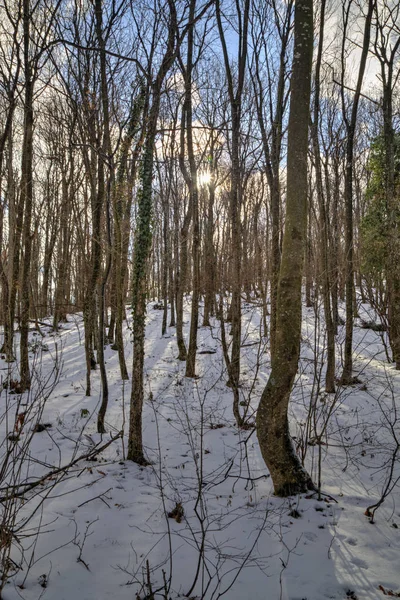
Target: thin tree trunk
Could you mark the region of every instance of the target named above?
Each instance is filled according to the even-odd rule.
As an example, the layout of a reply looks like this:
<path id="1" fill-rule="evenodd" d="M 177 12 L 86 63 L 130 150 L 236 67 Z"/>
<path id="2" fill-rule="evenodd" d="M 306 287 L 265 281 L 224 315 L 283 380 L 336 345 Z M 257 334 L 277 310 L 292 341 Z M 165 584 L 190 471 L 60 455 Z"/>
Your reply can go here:
<path id="1" fill-rule="evenodd" d="M 347 131 L 346 152 L 345 183 L 345 250 L 346 260 L 345 264 L 346 278 L 345 282 L 346 294 L 346 328 L 344 358 L 344 364 L 341 381 L 344 386 L 353 383 L 353 358 L 352 354 L 353 336 L 354 304 L 353 298 L 354 290 L 354 255 L 353 238 L 354 234 L 353 227 L 353 169 L 354 141 L 359 102 L 361 95 L 361 88 L 365 70 L 369 47 L 372 16 L 374 4 L 374 0 L 369 0 L 368 11 L 365 22 L 362 50 L 356 88 L 353 100 L 350 120 L 345 116 L 346 127 Z M 344 86 L 342 86 L 343 110 L 345 114 Z M 344 77 L 344 65 L 342 69 Z"/>
<path id="2" fill-rule="evenodd" d="M 114 173 L 111 148 L 109 107 L 106 62 L 105 43 L 103 35 L 103 17 L 102 0 L 95 0 L 96 34 L 100 52 L 101 95 L 103 118 L 103 139 L 101 151 L 99 158 L 98 181 L 98 203 L 100 212 L 105 203 L 106 247 L 106 263 L 104 271 L 98 282 L 98 311 L 99 316 L 98 339 L 97 357 L 100 369 L 102 388 L 102 398 L 97 421 L 97 429 L 99 433 L 105 433 L 105 418 L 108 402 L 109 390 L 104 356 L 105 334 L 105 290 L 111 267 L 111 223 L 110 210 L 111 190 L 113 186 L 113 177 Z M 108 170 L 108 176 L 105 175 Z"/>
<path id="3" fill-rule="evenodd" d="M 185 377 L 195 377 L 195 369 L 197 346 L 197 340 L 199 309 L 200 285 L 200 243 L 199 220 L 199 198 L 197 166 L 195 160 L 192 123 L 193 119 L 192 98 L 192 92 L 193 82 L 192 78 L 194 39 L 194 19 L 196 4 L 196 0 L 190 0 L 189 20 L 191 24 L 189 28 L 186 63 L 183 72 L 185 84 L 185 99 L 183 110 L 186 127 L 187 153 L 189 164 L 189 172 L 185 166 L 184 137 L 181 135 L 181 142 L 180 165 L 189 190 L 192 221 L 193 225 L 192 248 L 193 275 L 192 282 L 192 293 L 191 314 L 188 351 L 187 350 Z"/>
<path id="4" fill-rule="evenodd" d="M 215 185 L 213 181 L 211 181 L 208 187 L 208 197 L 207 218 L 205 236 L 205 262 L 204 266 L 205 282 L 205 292 L 204 311 L 203 326 L 210 326 L 210 316 L 213 312 L 215 301 L 216 288 L 215 287 L 215 259 L 214 236 L 214 214 L 215 192 Z M 210 157 L 214 157 L 212 153 Z"/>
<path id="5" fill-rule="evenodd" d="M 325 380 L 326 393 L 335 393 L 335 331 L 331 306 L 330 273 L 328 251 L 328 221 L 323 186 L 320 148 L 319 139 L 320 83 L 320 74 L 324 37 L 324 25 L 326 0 L 321 0 L 320 13 L 319 41 L 317 58 L 315 70 L 315 85 L 314 98 L 313 121 L 311 131 L 312 135 L 315 170 L 317 194 L 319 207 L 320 227 L 321 267 L 324 309 L 327 337 L 327 362 Z"/>
<path id="6" fill-rule="evenodd" d="M 173 62 L 175 55 L 176 15 L 174 2 L 170 4 L 167 48 L 155 80 L 152 85 L 152 103 L 148 118 L 146 135 L 144 147 L 141 178 L 141 187 L 138 194 L 138 225 L 135 236 L 133 267 L 133 300 L 132 304 L 133 312 L 133 362 L 128 445 L 127 458 L 141 464 L 146 464 L 143 450 L 142 435 L 142 415 L 144 396 L 143 378 L 146 306 L 146 280 L 148 259 L 152 244 L 151 228 L 152 212 L 152 189 L 154 148 L 160 104 L 161 90 L 164 79 Z"/>
<path id="7" fill-rule="evenodd" d="M 34 85 L 32 75 L 30 49 L 30 0 L 23 0 L 24 60 L 25 91 L 24 108 L 24 132 L 21 173 L 21 197 L 20 201 L 23 207 L 24 218 L 22 243 L 24 251 L 23 257 L 21 279 L 21 290 L 20 357 L 21 389 L 25 391 L 30 388 L 31 381 L 28 350 L 28 342 L 30 299 L 30 275 L 32 240 L 31 223 L 32 219 L 33 199 L 33 93 Z"/>
<path id="8" fill-rule="evenodd" d="M 243 92 L 245 73 L 247 62 L 249 14 L 250 2 L 246 0 L 242 12 L 238 11 L 238 17 L 240 25 L 238 72 L 236 90 L 233 79 L 226 40 L 221 20 L 220 1 L 216 0 L 216 12 L 219 35 L 221 41 L 228 84 L 228 91 L 230 103 L 231 119 L 231 185 L 229 211 L 231 231 L 231 257 L 232 275 L 231 279 L 232 287 L 230 311 L 232 319 L 231 337 L 232 337 L 230 362 L 227 366 L 229 377 L 228 384 L 232 387 L 233 395 L 233 411 L 237 425 L 242 426 L 243 420 L 240 414 L 239 388 L 240 382 L 241 313 L 241 285 L 242 281 L 241 264 L 241 220 L 240 216 L 242 191 L 240 175 L 241 171 L 240 160 L 240 140 Z"/>

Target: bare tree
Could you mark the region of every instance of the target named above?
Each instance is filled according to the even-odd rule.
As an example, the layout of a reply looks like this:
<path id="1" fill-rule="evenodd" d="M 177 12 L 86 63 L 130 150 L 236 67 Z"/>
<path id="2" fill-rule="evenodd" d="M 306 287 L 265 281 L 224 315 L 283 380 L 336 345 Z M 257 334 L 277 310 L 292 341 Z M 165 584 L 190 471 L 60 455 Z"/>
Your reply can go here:
<path id="1" fill-rule="evenodd" d="M 353 359 L 352 354 L 354 307 L 354 266 L 353 227 L 353 168 L 354 142 L 359 104 L 361 96 L 362 86 L 370 43 L 371 25 L 375 0 L 369 0 L 365 20 L 360 61 L 355 91 L 349 107 L 347 100 L 348 96 L 345 83 L 345 48 L 351 11 L 353 7 L 353 0 L 343 0 L 342 6 L 343 22 L 343 32 L 341 58 L 341 90 L 343 119 L 345 123 L 347 135 L 346 148 L 345 188 L 344 192 L 346 217 L 345 236 L 346 280 L 346 332 L 343 370 L 341 380 L 344 385 L 353 383 Z"/>
<path id="2" fill-rule="evenodd" d="M 310 478 L 303 468 L 295 452 L 290 435 L 287 412 L 290 394 L 297 371 L 300 346 L 301 316 L 301 288 L 306 235 L 307 195 L 307 169 L 308 129 L 310 110 L 311 71 L 313 43 L 313 0 L 297 0 L 295 8 L 294 53 L 292 73 L 288 141 L 286 216 L 278 290 L 276 343 L 272 358 L 272 370 L 267 384 L 262 395 L 257 413 L 257 434 L 262 454 L 271 474 L 276 495 L 284 496 L 304 491 L 313 486 Z"/>
<path id="3" fill-rule="evenodd" d="M 216 15 L 219 35 L 222 47 L 227 81 L 231 113 L 231 175 L 230 208 L 232 283 L 231 311 L 232 331 L 232 341 L 231 354 L 227 366 L 229 377 L 229 383 L 233 391 L 233 412 L 238 426 L 243 425 L 239 407 L 241 325 L 241 233 L 240 213 L 242 198 L 242 183 L 240 175 L 240 140 L 242 109 L 242 99 L 246 72 L 248 49 L 248 31 L 250 4 L 250 0 L 236 3 L 236 15 L 239 36 L 238 41 L 238 55 L 237 74 L 234 74 L 229 55 L 223 23 L 223 14 L 221 8 L 220 0 L 216 0 Z"/>
<path id="4" fill-rule="evenodd" d="M 319 210 L 320 229 L 321 233 L 320 237 L 321 251 L 321 274 L 323 291 L 324 307 L 324 312 L 327 335 L 327 356 L 326 379 L 326 391 L 332 394 L 335 390 L 335 330 L 331 306 L 331 295 L 330 272 L 328 253 L 328 218 L 326 201 L 323 186 L 323 180 L 319 134 L 320 90 L 321 65 L 324 39 L 324 31 L 326 4 L 325 0 L 322 0 L 320 7 L 319 40 L 316 64 L 315 67 L 315 85 L 313 107 L 313 121 L 311 130 L 313 146 L 313 156 L 315 171 L 316 186 Z"/>
<path id="5" fill-rule="evenodd" d="M 270 336 L 271 351 L 273 351 L 275 340 L 277 310 L 276 306 L 277 298 L 278 280 L 281 256 L 281 192 L 280 175 L 284 129 L 284 120 L 288 99 L 288 57 L 293 26 L 293 0 L 280 6 L 275 2 L 260 3 L 253 1 L 253 11 L 251 32 L 254 49 L 250 68 L 256 107 L 264 154 L 265 169 L 270 193 L 271 241 L 270 297 L 271 301 Z M 271 30 L 271 22 L 275 28 Z"/>
<path id="6" fill-rule="evenodd" d="M 147 264 L 151 247 L 152 189 L 154 148 L 162 87 L 164 80 L 176 57 L 177 15 L 174 0 L 169 0 L 168 9 L 164 5 L 168 26 L 168 34 L 166 47 L 164 51 L 161 63 L 151 84 L 151 102 L 145 136 L 140 187 L 138 201 L 138 224 L 135 234 L 134 261 L 133 266 L 133 324 L 134 348 L 128 446 L 128 459 L 144 464 L 146 463 L 143 452 L 142 433 L 142 413 L 144 397 L 144 388 L 143 379 L 146 303 L 146 282 Z"/>
<path id="7" fill-rule="evenodd" d="M 398 61 L 400 50 L 400 6 L 385 0 L 381 3 L 377 2 L 374 8 L 374 24 L 375 32 L 373 48 L 373 52 L 379 62 L 382 93 L 383 135 L 384 147 L 384 182 L 389 230 L 389 263 L 387 267 L 388 311 L 389 337 L 396 369 L 400 369 L 400 273 L 399 269 L 400 245 L 398 226 L 395 173 L 395 137 L 393 101 L 393 95 L 395 87 L 398 83 L 400 75 Z"/>

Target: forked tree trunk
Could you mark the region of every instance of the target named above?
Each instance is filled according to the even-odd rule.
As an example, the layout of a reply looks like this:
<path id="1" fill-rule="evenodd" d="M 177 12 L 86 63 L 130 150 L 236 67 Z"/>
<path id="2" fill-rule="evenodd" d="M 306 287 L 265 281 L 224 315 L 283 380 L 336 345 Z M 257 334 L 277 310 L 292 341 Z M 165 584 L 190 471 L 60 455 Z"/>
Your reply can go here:
<path id="1" fill-rule="evenodd" d="M 261 451 L 270 472 L 276 494 L 282 496 L 303 492 L 313 487 L 311 479 L 302 466 L 295 452 L 290 434 L 287 414 L 290 395 L 297 370 L 299 357 L 302 307 L 301 300 L 301 289 L 306 237 L 307 193 L 307 160 L 309 111 L 313 38 L 313 0 L 297 0 L 295 8 L 295 35 L 288 138 L 286 218 L 278 290 L 276 342 L 272 356 L 272 370 L 266 387 L 262 395 L 257 415 L 257 433 Z"/>

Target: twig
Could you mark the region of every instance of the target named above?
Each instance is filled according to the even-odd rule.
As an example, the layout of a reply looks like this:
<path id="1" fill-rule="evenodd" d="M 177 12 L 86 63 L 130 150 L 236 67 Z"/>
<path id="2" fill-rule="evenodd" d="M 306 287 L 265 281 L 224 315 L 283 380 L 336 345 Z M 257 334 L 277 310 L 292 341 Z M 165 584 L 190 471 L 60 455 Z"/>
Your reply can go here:
<path id="1" fill-rule="evenodd" d="M 338 502 L 334 497 L 329 494 L 326 493 L 321 490 L 321 496 L 325 496 L 331 500 L 332 501 L 338 504 Z M 306 496 L 312 497 L 316 495 L 318 495 L 318 491 L 315 491 Z"/>
<path id="2" fill-rule="evenodd" d="M 78 509 L 79 508 L 87 504 L 96 499 L 101 499 L 110 509 L 110 507 L 106 501 L 101 497 L 104 496 L 108 493 L 108 492 L 112 490 L 112 487 L 111 487 L 104 492 L 78 505 Z"/>
<path id="3" fill-rule="evenodd" d="M 78 541 L 73 542 L 74 544 L 78 546 L 80 552 L 76 561 L 82 563 L 90 573 L 90 569 L 88 563 L 82 558 L 83 550 L 86 540 L 91 534 L 89 531 L 90 527 L 99 520 L 98 516 L 97 518 L 87 524 L 83 537 L 82 544 Z M 75 526 L 77 529 L 77 525 L 75 521 Z"/>
<path id="4" fill-rule="evenodd" d="M 48 479 L 67 471 L 81 460 L 85 460 L 92 458 L 100 453 L 113 443 L 113 442 L 121 437 L 122 433 L 120 432 L 114 436 L 106 443 L 101 446 L 93 448 L 87 453 L 79 456 L 68 464 L 53 470 L 49 472 L 34 482 L 23 484 L 19 484 L 15 487 L 18 489 L 23 487 L 23 489 L 14 493 L 9 494 L 10 487 L 5 488 L 7 491 L 6 495 L 0 497 L 0 502 L 23 496 L 26 492 L 31 490 L 45 482 Z"/>

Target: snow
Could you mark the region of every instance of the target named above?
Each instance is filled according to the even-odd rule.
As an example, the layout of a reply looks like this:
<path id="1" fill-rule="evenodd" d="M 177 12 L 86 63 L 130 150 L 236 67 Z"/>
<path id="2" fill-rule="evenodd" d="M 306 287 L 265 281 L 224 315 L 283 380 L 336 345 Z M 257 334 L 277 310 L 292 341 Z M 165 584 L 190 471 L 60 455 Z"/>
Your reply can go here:
<path id="1" fill-rule="evenodd" d="M 324 324 L 313 309 L 303 309 L 301 360 L 290 407 L 291 430 L 299 453 L 307 449 L 305 465 L 317 482 L 319 452 L 321 456 L 322 501 L 312 494 L 284 499 L 274 497 L 271 480 L 261 457 L 254 429 L 237 431 L 232 412 L 232 396 L 221 352 L 219 325 L 199 329 L 197 379 L 184 378 L 184 363 L 178 362 L 174 327 L 161 337 L 162 312 L 149 305 L 146 334 L 145 395 L 143 437 L 150 466 L 144 468 L 125 460 L 125 451 L 120 438 L 112 443 L 93 461 L 79 460 L 64 476 L 49 480 L 16 502 L 16 522 L 20 524 L 11 557 L 18 564 L 24 547 L 22 569 L 16 570 L 4 590 L 4 600 L 48 598 L 90 600 L 151 598 L 148 575 L 156 598 L 163 598 L 163 571 L 171 600 L 190 594 L 191 598 L 242 600 L 312 600 L 353 598 L 375 600 L 384 596 L 383 590 L 400 591 L 399 559 L 400 541 L 399 485 L 395 487 L 376 513 L 373 525 L 363 512 L 379 499 L 387 481 L 391 458 L 400 437 L 400 427 L 395 415 L 400 385 L 399 374 L 386 362 L 380 333 L 356 326 L 354 336 L 355 371 L 361 382 L 328 396 L 316 380 L 324 358 Z M 107 434 L 102 437 L 95 430 L 101 390 L 99 370 L 92 372 L 92 397 L 85 397 L 84 331 L 81 315 L 72 315 L 56 335 L 43 326 L 44 339 L 32 331 L 37 347 L 32 357 L 38 378 L 27 404 L 37 408 L 48 391 L 40 422 L 53 425 L 41 432 L 28 434 L 36 422 L 33 411 L 17 443 L 5 439 L 14 426 L 14 416 L 19 396 L 2 391 L 1 408 L 9 406 L 8 417 L 1 419 L 1 453 L 33 437 L 20 476 L 31 480 L 69 462 L 123 430 L 127 435 L 131 384 L 120 380 L 117 351 L 105 350 L 111 397 L 106 418 Z M 255 302 L 243 305 L 242 402 L 249 402 L 248 419 L 252 421 L 269 372 L 269 356 L 261 325 L 260 308 Z M 306 421 L 310 402 L 315 408 L 316 427 L 322 443 L 311 440 Z M 127 364 L 133 362 L 130 324 L 124 329 Z M 61 368 L 54 390 L 51 385 L 56 351 Z M 376 319 L 367 305 L 360 305 L 360 318 Z M 341 326 L 338 335 L 338 374 L 344 330 Z M 179 505 L 184 509 L 182 518 L 167 517 Z M 12 367 L 1 361 L 3 381 Z M 189 327 L 190 301 L 187 297 L 185 327 Z M 400 474 L 398 458 L 394 468 L 393 483 Z"/>

